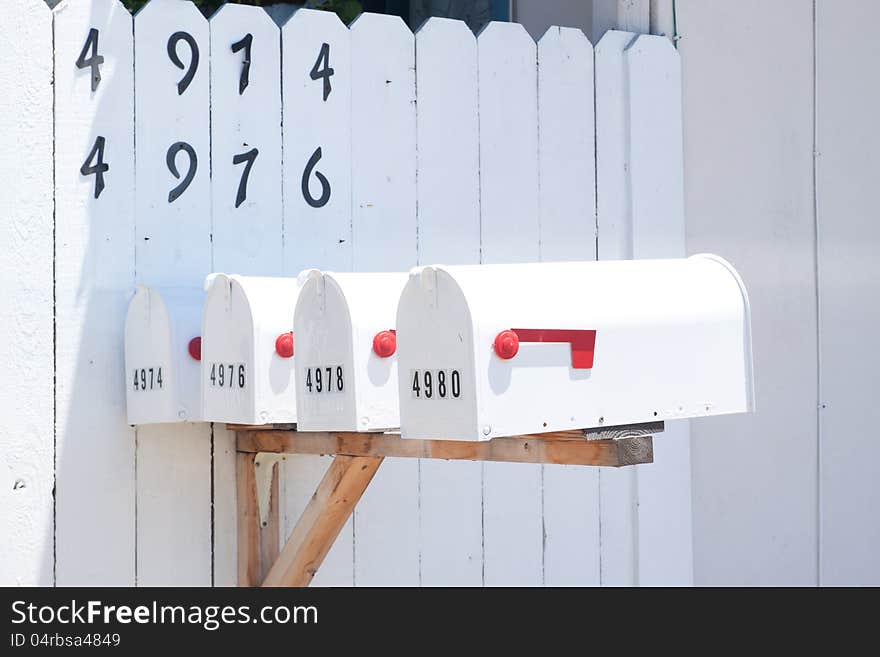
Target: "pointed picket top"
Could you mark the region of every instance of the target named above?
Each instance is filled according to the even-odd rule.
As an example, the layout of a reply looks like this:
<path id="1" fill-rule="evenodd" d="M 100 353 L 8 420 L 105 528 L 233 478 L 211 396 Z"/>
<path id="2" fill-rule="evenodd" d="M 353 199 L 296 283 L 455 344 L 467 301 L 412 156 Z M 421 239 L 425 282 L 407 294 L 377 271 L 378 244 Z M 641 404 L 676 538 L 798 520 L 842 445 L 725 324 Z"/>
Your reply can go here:
<path id="1" fill-rule="evenodd" d="M 645 34 L 641 34 L 630 40 L 625 49 L 628 55 L 663 63 L 656 67 L 656 72 L 663 75 L 663 79 L 674 81 L 675 78 L 680 78 L 680 54 L 670 39 L 664 36 Z"/>
<path id="2" fill-rule="evenodd" d="M 152 16 L 159 10 L 163 11 L 169 20 L 175 19 L 195 13 L 200 17 L 204 19 L 203 15 L 191 0 L 151 0 L 134 13 L 135 18 L 139 18 L 143 16 Z"/>
<path id="3" fill-rule="evenodd" d="M 282 30 L 286 29 L 291 26 L 301 23 L 308 23 L 311 25 L 320 26 L 324 29 L 335 29 L 335 23 L 342 27 L 348 28 L 334 11 L 321 10 L 305 7 L 300 7 L 293 12 L 282 25 Z"/>
<path id="4" fill-rule="evenodd" d="M 265 29 L 278 29 L 278 26 L 272 18 L 263 7 L 251 5 L 244 5 L 231 2 L 226 2 L 218 7 L 208 18 L 209 23 L 218 20 L 234 20 L 237 18 L 245 19 L 250 22 L 265 23 Z M 153 3 L 157 0 L 151 0 Z"/>
<path id="5" fill-rule="evenodd" d="M 403 28 L 406 32 L 413 33 L 400 16 L 370 12 L 361 12 L 348 26 L 351 30 L 371 28 L 376 29 L 374 26 L 381 25 L 390 30 Z"/>
<path id="6" fill-rule="evenodd" d="M 478 40 L 485 38 L 502 38 L 498 35 L 504 35 L 504 38 L 513 39 L 526 39 L 534 44 L 534 40 L 522 24 L 513 22 L 501 21 L 490 21 L 483 26 L 476 34 Z"/>
<path id="7" fill-rule="evenodd" d="M 472 38 L 476 37 L 464 21 L 442 17 L 433 16 L 426 19 L 413 33 L 417 36 L 441 31 L 445 34 L 454 34 L 463 39 L 465 30 Z"/>
<path id="8" fill-rule="evenodd" d="M 73 8 L 78 8 L 85 4 L 78 0 L 62 0 L 49 10 L 57 15 Z M 116 5 L 115 9 L 122 10 L 131 15 L 129 11 L 125 6 L 121 0 L 92 0 L 92 6 L 111 5 Z M 42 5 L 46 6 L 45 4 L 46 0 L 27 0 L 30 1 L 35 1 Z"/>
<path id="9" fill-rule="evenodd" d="M 543 43 L 545 48 L 552 47 L 553 44 L 558 44 L 557 47 L 562 48 L 578 49 L 583 47 L 584 40 L 591 51 L 593 47 L 591 42 L 584 32 L 579 28 L 556 26 L 549 27 L 541 37 L 537 41 L 539 49 Z"/>

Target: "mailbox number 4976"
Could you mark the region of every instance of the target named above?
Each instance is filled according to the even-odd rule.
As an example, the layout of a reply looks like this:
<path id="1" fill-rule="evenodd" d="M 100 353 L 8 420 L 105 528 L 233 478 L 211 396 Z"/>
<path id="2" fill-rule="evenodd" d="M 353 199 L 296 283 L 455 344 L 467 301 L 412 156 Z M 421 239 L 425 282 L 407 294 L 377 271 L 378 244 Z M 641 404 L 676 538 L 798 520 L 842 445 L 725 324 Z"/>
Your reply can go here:
<path id="1" fill-rule="evenodd" d="M 245 374 L 245 368 L 244 364 L 224 363 L 212 363 L 209 377 L 212 387 L 229 388 L 236 388 L 243 389 L 246 383 Z"/>
<path id="2" fill-rule="evenodd" d="M 412 379 L 412 391 L 413 397 L 423 399 L 443 399 L 450 398 L 458 399 L 461 395 L 461 376 L 459 370 L 413 370 Z"/>

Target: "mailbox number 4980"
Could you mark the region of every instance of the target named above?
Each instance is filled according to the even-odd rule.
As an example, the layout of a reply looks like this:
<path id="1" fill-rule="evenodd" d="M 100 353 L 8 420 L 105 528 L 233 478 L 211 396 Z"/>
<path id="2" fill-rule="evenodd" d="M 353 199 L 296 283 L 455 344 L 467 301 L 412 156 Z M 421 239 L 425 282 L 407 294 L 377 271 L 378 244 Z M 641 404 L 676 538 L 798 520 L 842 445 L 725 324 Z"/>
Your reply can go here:
<path id="1" fill-rule="evenodd" d="M 433 399 L 460 398 L 461 394 L 460 372 L 456 370 L 413 370 L 412 381 L 412 393 L 414 398 Z"/>

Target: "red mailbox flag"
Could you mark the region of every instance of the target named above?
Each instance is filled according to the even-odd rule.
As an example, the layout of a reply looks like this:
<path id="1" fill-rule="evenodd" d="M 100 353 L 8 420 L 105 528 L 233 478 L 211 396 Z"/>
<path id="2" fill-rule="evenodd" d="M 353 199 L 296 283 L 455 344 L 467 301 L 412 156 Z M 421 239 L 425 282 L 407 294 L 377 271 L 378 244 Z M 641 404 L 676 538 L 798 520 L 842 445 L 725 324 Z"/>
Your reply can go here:
<path id="1" fill-rule="evenodd" d="M 591 369 L 593 366 L 596 335 L 596 330 L 541 329 L 525 329 L 515 328 L 510 330 L 516 334 L 520 342 L 545 343 L 567 343 L 571 344 L 572 365 L 573 369 Z"/>

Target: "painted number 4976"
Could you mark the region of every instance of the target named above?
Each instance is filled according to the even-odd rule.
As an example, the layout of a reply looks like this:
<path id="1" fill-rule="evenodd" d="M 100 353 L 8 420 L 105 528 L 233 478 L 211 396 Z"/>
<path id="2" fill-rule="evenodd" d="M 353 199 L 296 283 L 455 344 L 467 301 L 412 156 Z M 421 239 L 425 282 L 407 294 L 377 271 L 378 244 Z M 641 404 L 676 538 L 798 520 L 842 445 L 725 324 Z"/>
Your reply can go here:
<path id="1" fill-rule="evenodd" d="M 420 399 L 445 399 L 450 398 L 457 399 L 461 398 L 461 376 L 459 370 L 427 370 L 413 370 L 411 376 L 411 388 L 413 397 Z"/>
<path id="2" fill-rule="evenodd" d="M 209 378 L 212 387 L 223 388 L 244 389 L 246 385 L 246 371 L 244 363 L 211 363 Z"/>

